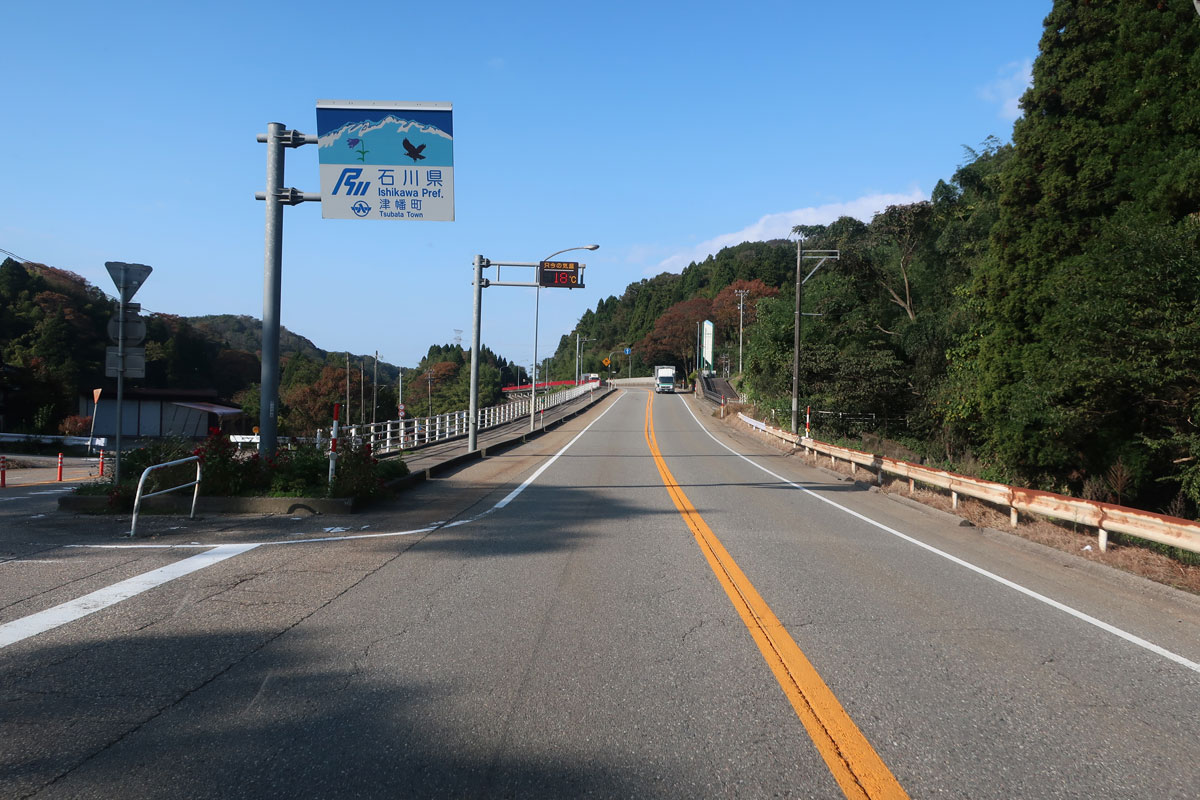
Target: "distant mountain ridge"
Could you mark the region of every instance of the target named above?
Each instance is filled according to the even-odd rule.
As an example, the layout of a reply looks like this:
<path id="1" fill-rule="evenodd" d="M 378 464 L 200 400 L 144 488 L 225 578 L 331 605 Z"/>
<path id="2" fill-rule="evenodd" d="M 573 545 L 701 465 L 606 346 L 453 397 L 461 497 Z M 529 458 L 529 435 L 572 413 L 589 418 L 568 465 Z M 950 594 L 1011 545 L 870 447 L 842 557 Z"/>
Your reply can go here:
<path id="1" fill-rule="evenodd" d="M 257 354 L 261 351 L 262 333 L 262 321 L 249 315 L 219 314 L 184 318 L 189 324 L 209 337 L 231 348 Z M 318 347 L 310 340 L 281 326 L 280 331 L 280 354 L 287 356 L 299 354 L 321 363 L 325 362 L 329 352 Z"/>

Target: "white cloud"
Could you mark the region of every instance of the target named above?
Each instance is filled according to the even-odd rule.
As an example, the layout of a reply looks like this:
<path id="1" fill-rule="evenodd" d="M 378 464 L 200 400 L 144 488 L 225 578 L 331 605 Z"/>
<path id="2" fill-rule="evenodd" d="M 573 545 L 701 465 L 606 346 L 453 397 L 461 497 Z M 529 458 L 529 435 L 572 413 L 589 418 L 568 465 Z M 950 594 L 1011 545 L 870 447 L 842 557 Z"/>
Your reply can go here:
<path id="1" fill-rule="evenodd" d="M 890 205 L 903 205 L 928 199 L 927 193 L 915 188 L 904 194 L 872 194 L 850 201 L 769 214 L 750 225 L 736 232 L 718 235 L 687 250 L 672 254 L 648 270 L 646 274 L 657 274 L 664 271 L 681 272 L 689 263 L 703 261 L 708 255 L 714 255 L 724 247 L 733 246 L 749 241 L 763 241 L 788 237 L 796 225 L 826 225 L 845 215 L 867 222 Z"/>
<path id="2" fill-rule="evenodd" d="M 1012 62 L 1001 68 L 996 79 L 978 90 L 979 96 L 986 101 L 999 106 L 998 117 L 1008 121 L 1013 121 L 1020 117 L 1022 112 L 1019 106 L 1020 97 L 1032 83 L 1032 61 L 1027 59 L 1022 61 Z"/>

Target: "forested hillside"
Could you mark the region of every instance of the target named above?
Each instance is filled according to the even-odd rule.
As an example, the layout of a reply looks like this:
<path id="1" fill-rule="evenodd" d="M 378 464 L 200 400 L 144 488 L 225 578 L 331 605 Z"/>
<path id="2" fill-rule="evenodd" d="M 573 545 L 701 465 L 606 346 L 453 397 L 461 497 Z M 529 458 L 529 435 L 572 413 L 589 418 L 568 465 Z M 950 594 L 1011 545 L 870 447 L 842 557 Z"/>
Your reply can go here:
<path id="1" fill-rule="evenodd" d="M 40 264 L 22 263 L 10 258 L 0 264 L 0 416 L 5 431 L 54 434 L 87 432 L 77 416 L 80 398 L 97 388 L 115 391 L 115 379 L 103 375 L 108 322 L 117 309 L 115 301 L 77 274 Z M 146 378 L 128 381 L 129 388 L 213 391 L 221 399 L 244 408 L 247 426 L 257 424 L 259 407 L 261 321 L 250 317 L 225 315 L 188 318 L 151 312 L 146 316 Z M 354 422 L 396 418 L 399 367 L 380 361 L 376 371 L 373 356 L 323 351 L 306 338 L 281 329 L 280 433 L 304 436 L 330 424 L 333 403 L 350 401 L 342 419 Z M 415 413 L 457 411 L 467 407 L 469 370 L 461 369 L 467 357 L 459 345 L 433 346 L 417 368 L 406 370 L 405 396 Z M 516 382 L 510 363 L 481 347 L 481 398 L 487 403 L 499 402 L 501 380 Z"/>
<path id="2" fill-rule="evenodd" d="M 1200 25 L 1189 2 L 1059 3 L 1047 17 L 1033 76 L 1010 145 L 990 137 L 922 202 L 884 210 L 868 224 L 846 217 L 826 226 L 801 226 L 793 232 L 806 248 L 841 251 L 804 285 L 799 404 L 825 412 L 816 421 L 827 437 L 866 429 L 902 441 L 931 461 L 998 480 L 1127 503 L 1182 516 L 1196 516 L 1200 494 L 1200 226 Z M 633 348 L 634 374 L 646 374 L 655 362 L 694 368 L 697 321 L 711 318 L 717 326 L 717 348 L 737 372 L 737 319 L 734 289 L 747 289 L 743 391 L 786 425 L 790 419 L 797 242 L 743 243 L 675 274 L 640 281 L 586 313 L 579 321 L 589 370 L 614 349 Z M 574 357 L 574 337 L 564 337 L 554 361 L 561 373 Z"/>

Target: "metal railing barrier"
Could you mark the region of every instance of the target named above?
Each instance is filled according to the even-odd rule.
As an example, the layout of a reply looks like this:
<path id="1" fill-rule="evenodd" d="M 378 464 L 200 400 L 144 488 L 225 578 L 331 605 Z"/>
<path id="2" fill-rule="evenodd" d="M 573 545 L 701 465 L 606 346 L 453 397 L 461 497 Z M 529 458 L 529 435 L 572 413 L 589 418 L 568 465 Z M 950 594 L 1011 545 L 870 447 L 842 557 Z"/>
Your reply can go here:
<path id="1" fill-rule="evenodd" d="M 128 535 L 132 537 L 136 536 L 136 530 L 141 500 L 147 498 L 164 494 L 191 486 L 195 486 L 191 508 L 190 519 L 195 519 L 195 511 L 201 479 L 201 463 L 198 456 L 191 456 L 184 458 L 147 467 L 140 477 L 135 498 L 131 525 L 131 529 Z M 194 481 L 177 486 L 143 495 L 143 490 L 147 477 L 153 471 L 186 463 L 196 461 L 196 477 Z"/>
<path id="2" fill-rule="evenodd" d="M 1109 532 L 1116 532 L 1200 554 L 1200 523 L 1156 513 L 1095 501 L 1091 501 L 1043 491 L 1015 487 L 930 468 L 904 461 L 833 445 L 778 429 L 739 413 L 739 419 L 763 433 L 791 443 L 807 452 L 828 457 L 832 467 L 840 460 L 850 463 L 851 475 L 860 466 L 874 472 L 875 482 L 882 485 L 884 474 L 890 474 L 908 480 L 909 492 L 913 492 L 917 482 L 950 492 L 952 508 L 958 509 L 959 495 L 965 495 L 1009 510 L 1011 527 L 1017 527 L 1019 512 L 1097 528 L 1099 550 L 1107 550 Z"/>
<path id="3" fill-rule="evenodd" d="M 413 449 L 444 440 L 467 436 L 469 426 L 469 412 L 464 410 L 427 417 L 409 418 L 357 425 L 342 424 L 341 435 L 356 444 L 369 444 L 372 453 L 381 456 Z M 478 410 L 478 430 L 482 431 L 522 419 L 528 419 L 530 415 L 530 397 Z M 537 411 L 544 411 L 599 390 L 601 383 L 593 381 L 585 384 L 537 396 Z M 318 442 L 328 435 L 318 431 Z"/>

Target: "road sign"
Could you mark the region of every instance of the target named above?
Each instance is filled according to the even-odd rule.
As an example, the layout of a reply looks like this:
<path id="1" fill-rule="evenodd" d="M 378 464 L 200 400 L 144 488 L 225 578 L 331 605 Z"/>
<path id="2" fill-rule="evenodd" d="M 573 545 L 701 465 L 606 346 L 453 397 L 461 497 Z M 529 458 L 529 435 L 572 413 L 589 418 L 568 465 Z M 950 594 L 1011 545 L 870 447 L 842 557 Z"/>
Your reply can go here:
<path id="1" fill-rule="evenodd" d="M 605 366 L 609 366 L 611 362 L 609 358 L 607 357 L 602 360 L 602 364 Z"/>
<path id="2" fill-rule="evenodd" d="M 405 418 L 406 409 L 405 404 L 402 403 L 398 405 L 398 416 L 401 420 Z"/>
<path id="3" fill-rule="evenodd" d="M 152 267 L 146 265 L 121 262 L 105 262 L 105 266 L 119 291 L 119 297 L 124 302 L 129 302 L 152 271 Z"/>
<path id="4" fill-rule="evenodd" d="M 126 346 L 125 351 L 125 363 L 124 378 L 145 378 L 145 347 L 130 347 Z M 106 360 L 105 373 L 107 377 L 120 377 L 120 367 L 119 348 L 115 346 L 108 346 L 106 350 Z"/>
<path id="5" fill-rule="evenodd" d="M 126 346 L 139 345 L 144 342 L 147 331 L 146 321 L 139 316 L 127 312 L 124 324 L 124 339 Z M 121 327 L 119 317 L 115 316 L 109 319 L 107 327 L 108 336 L 114 341 L 118 341 L 121 337 Z"/>
<path id="6" fill-rule="evenodd" d="M 454 220 L 452 103 L 319 100 L 316 108 L 322 218 L 450 221 Z"/>
<path id="7" fill-rule="evenodd" d="M 631 348 L 625 348 L 624 350 L 624 354 L 626 355 L 630 355 L 631 353 Z"/>
<path id="8" fill-rule="evenodd" d="M 544 287 L 570 288 L 584 288 L 581 269 L 586 266 L 575 262 L 551 261 L 544 261 L 539 263 L 538 276 L 539 284 Z"/>

